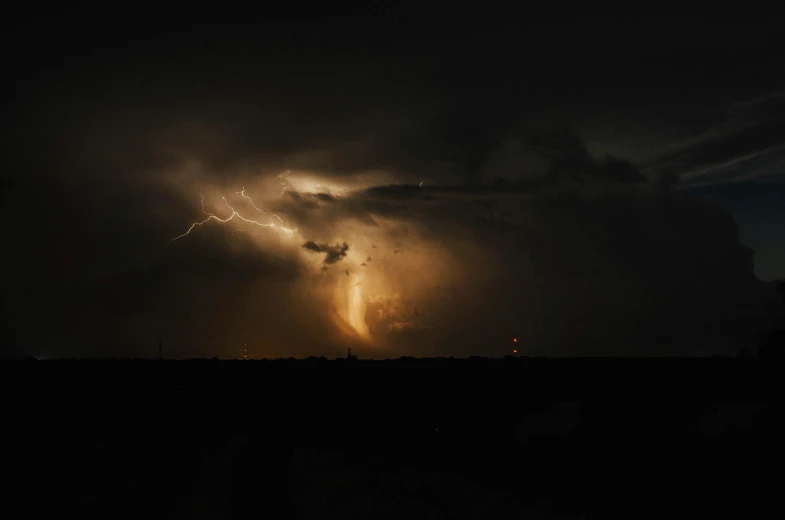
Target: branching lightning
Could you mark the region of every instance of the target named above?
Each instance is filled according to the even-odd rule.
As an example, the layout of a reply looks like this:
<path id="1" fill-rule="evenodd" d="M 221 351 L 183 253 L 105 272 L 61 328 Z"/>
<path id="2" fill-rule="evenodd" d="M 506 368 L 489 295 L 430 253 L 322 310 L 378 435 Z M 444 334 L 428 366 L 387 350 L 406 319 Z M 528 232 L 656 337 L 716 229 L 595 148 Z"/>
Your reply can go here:
<path id="1" fill-rule="evenodd" d="M 226 223 L 233 220 L 236 217 L 244 222 L 261 227 L 272 228 L 278 229 L 287 234 L 293 234 L 297 230 L 284 226 L 283 218 L 272 212 L 257 206 L 254 202 L 245 192 L 244 186 L 241 192 L 236 192 L 249 201 L 252 207 L 258 211 L 277 219 L 279 223 L 272 222 L 266 223 L 244 217 L 231 205 L 224 195 L 222 199 L 227 207 L 232 212 L 229 217 L 223 219 L 206 210 L 204 206 L 204 196 L 200 193 L 202 212 L 208 217 L 203 220 L 192 223 L 186 232 L 170 240 L 172 242 L 189 235 L 195 228 L 203 225 L 212 220 L 222 223 Z M 282 193 L 284 193 L 288 187 L 288 182 L 283 179 L 282 183 L 284 186 Z M 289 174 L 289 170 L 278 176 L 280 180 Z"/>
<path id="2" fill-rule="evenodd" d="M 297 229 L 288 228 L 284 227 L 282 218 L 274 213 L 264 209 L 256 206 L 256 205 L 250 197 L 245 194 L 245 189 L 243 186 L 242 192 L 236 192 L 249 201 L 253 208 L 260 212 L 267 214 L 275 218 L 279 221 L 279 228 L 283 231 L 290 234 L 295 232 Z"/>
<path id="3" fill-rule="evenodd" d="M 226 207 L 231 213 L 226 217 L 222 218 L 206 209 L 204 195 L 200 193 L 201 210 L 206 217 L 202 220 L 193 222 L 185 232 L 171 239 L 171 243 L 189 235 L 195 229 L 213 220 L 222 224 L 232 221 L 239 221 L 259 227 L 277 230 L 290 235 L 296 233 L 296 229 L 286 227 L 282 218 L 275 213 L 257 204 L 246 192 L 244 185 L 241 190 L 234 193 L 247 201 L 252 208 L 266 217 L 262 221 L 249 218 L 236 209 L 226 196 L 221 197 Z M 351 327 L 362 340 L 367 341 L 371 340 L 369 328 L 365 320 L 366 308 L 366 299 L 363 283 L 365 274 L 353 274 L 346 268 L 347 282 L 345 286 L 341 283 L 340 290 L 345 292 L 340 297 L 346 307 L 340 314 L 341 318 Z M 286 171 L 277 176 L 281 187 L 280 195 L 284 195 L 290 186 L 287 177 L 290 172 Z M 259 234 L 243 227 L 239 227 L 232 230 L 232 234 L 239 232 L 246 232 L 252 234 Z M 327 266 L 323 265 L 321 270 L 326 270 Z M 341 258 L 347 253 L 343 250 Z M 344 244 L 343 248 L 348 249 L 348 245 Z"/>

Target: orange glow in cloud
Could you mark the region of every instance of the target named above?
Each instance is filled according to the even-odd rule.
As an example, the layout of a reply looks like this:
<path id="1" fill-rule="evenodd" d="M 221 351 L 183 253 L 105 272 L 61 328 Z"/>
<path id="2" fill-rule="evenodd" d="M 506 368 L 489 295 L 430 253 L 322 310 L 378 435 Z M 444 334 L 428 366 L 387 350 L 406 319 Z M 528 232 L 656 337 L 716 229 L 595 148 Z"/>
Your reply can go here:
<path id="1" fill-rule="evenodd" d="M 442 244 L 420 239 L 416 225 L 402 225 L 398 220 L 375 216 L 373 226 L 350 219 L 337 220 L 329 227 L 321 226 L 318 220 L 302 223 L 285 210 L 272 210 L 277 205 L 286 208 L 290 192 L 301 194 L 328 192 L 337 199 L 347 196 L 350 185 L 324 184 L 324 179 L 316 175 L 296 175 L 287 171 L 271 178 L 267 189 L 257 187 L 253 190 L 262 194 L 259 198 L 250 196 L 250 191 L 240 184 L 231 196 L 223 196 L 220 189 L 210 189 L 222 203 L 218 209 L 226 214 L 210 211 L 205 197 L 200 194 L 198 210 L 202 211 L 203 219 L 193 223 L 171 241 L 176 242 L 193 234 L 201 227 L 209 223 L 228 227 L 233 232 L 249 232 L 260 247 L 282 253 L 287 248 L 291 262 L 298 262 L 298 255 L 309 272 L 313 283 L 308 290 L 314 298 L 321 299 L 337 329 L 347 341 L 359 341 L 365 346 L 386 349 L 407 342 L 404 330 L 410 335 L 429 328 L 428 317 L 440 309 L 441 298 L 428 300 L 428 288 L 444 286 L 453 265 L 447 250 Z M 324 243 L 351 243 L 348 255 L 334 264 L 325 264 L 324 259 L 302 249 L 302 241 L 313 237 Z M 271 241 L 266 238 L 274 233 L 302 240 Z M 251 233 L 257 228 L 265 228 L 272 233 Z M 325 204 L 325 212 L 332 207 Z M 394 241 L 389 237 L 396 233 Z"/>

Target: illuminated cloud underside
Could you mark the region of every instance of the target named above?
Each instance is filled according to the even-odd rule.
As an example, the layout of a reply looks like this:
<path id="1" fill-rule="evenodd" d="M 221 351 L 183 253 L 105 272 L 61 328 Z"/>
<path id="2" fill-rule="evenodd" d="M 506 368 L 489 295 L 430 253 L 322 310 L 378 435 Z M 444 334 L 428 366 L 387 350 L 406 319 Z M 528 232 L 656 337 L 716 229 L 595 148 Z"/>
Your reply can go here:
<path id="1" fill-rule="evenodd" d="M 364 272 L 355 272 L 351 276 L 346 268 L 346 280 L 340 279 L 340 283 L 336 283 L 336 294 L 334 303 L 337 307 L 338 314 L 343 321 L 350 326 L 358 338 L 366 342 L 371 340 L 370 331 L 365 319 L 366 307 L 366 300 L 364 283 L 367 282 Z M 286 227 L 282 218 L 277 214 L 257 205 L 246 193 L 245 187 L 238 193 L 258 212 L 268 215 L 278 222 L 261 222 L 244 216 L 230 204 L 226 197 L 222 195 L 221 200 L 232 213 L 226 218 L 221 218 L 206 210 L 204 206 L 204 196 L 200 194 L 201 211 L 208 216 L 203 220 L 192 223 L 186 232 L 171 239 L 171 243 L 187 236 L 195 229 L 211 221 L 221 224 L 226 224 L 237 218 L 240 222 L 281 232 L 290 235 L 297 234 L 297 229 Z M 327 255 L 323 262 L 322 271 L 326 270 L 327 265 L 339 262 L 344 259 L 349 248 L 346 244 L 340 251 L 333 252 L 329 246 L 323 244 L 322 249 L 313 242 L 306 242 L 306 248 L 316 252 L 325 252 Z M 287 178 L 291 171 L 287 171 L 277 176 L 280 186 L 280 195 L 284 195 L 291 186 Z M 248 231 L 243 228 L 235 228 L 231 232 Z"/>

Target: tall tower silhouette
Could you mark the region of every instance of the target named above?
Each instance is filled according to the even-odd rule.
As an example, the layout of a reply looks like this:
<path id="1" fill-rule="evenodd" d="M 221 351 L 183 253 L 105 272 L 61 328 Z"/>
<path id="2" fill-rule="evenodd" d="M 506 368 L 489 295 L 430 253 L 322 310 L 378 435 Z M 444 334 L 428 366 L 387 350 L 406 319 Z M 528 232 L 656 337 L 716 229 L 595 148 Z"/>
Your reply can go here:
<path id="1" fill-rule="evenodd" d="M 161 360 L 162 358 L 162 340 L 159 339 L 158 352 L 158 359 Z"/>

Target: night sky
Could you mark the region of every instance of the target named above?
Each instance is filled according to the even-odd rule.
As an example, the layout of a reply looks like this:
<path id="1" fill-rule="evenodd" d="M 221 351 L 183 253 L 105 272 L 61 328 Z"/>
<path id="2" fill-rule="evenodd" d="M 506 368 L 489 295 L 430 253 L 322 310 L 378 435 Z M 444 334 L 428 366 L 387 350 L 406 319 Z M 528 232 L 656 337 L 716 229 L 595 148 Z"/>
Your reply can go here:
<path id="1" fill-rule="evenodd" d="M 783 312 L 770 281 L 785 278 L 785 53 L 781 18 L 770 13 L 706 12 L 696 16 L 555 11 L 527 16 L 467 11 L 447 20 L 410 22 L 389 18 L 329 18 L 307 21 L 263 21 L 243 27 L 137 22 L 122 14 L 95 22 L 57 17 L 17 20 L 4 30 L 3 163 L 6 274 L 4 342 L 12 354 L 51 357 L 154 357 L 160 338 L 169 357 L 270 357 L 344 354 L 349 345 L 364 357 L 505 355 L 517 336 L 519 352 L 529 355 L 732 355 L 757 340 Z"/>

